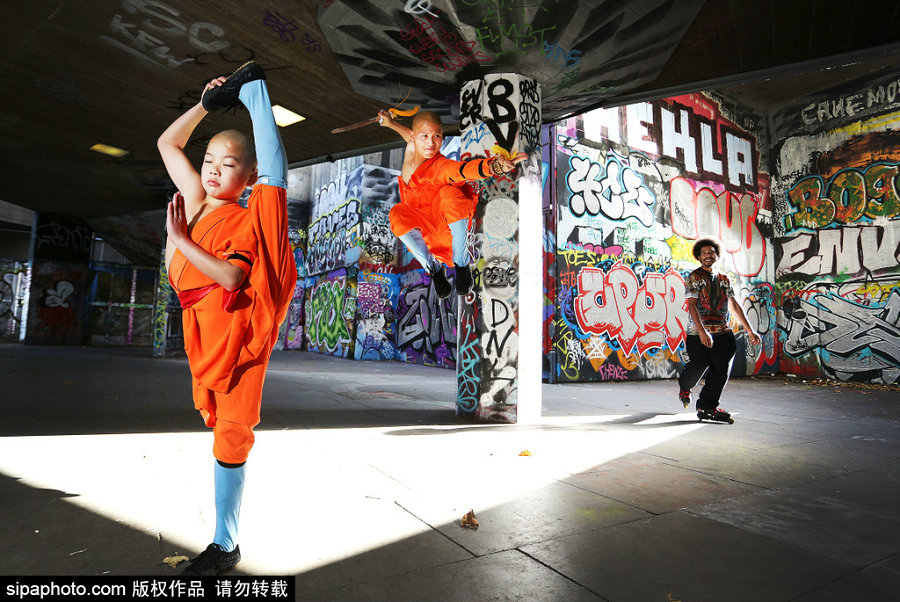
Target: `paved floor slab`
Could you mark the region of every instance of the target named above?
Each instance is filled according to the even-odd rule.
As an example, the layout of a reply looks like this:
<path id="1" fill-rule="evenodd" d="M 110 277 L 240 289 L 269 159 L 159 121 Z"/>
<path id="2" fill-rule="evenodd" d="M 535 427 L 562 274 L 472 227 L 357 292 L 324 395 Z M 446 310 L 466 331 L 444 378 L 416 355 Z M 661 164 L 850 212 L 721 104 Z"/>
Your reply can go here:
<path id="1" fill-rule="evenodd" d="M 722 404 L 737 414 L 735 425 L 700 423 L 679 405 L 675 381 L 543 385 L 543 416 L 536 425 L 479 425 L 455 417 L 455 374 L 451 371 L 391 362 L 354 362 L 309 353 L 276 352 L 267 377 L 262 420 L 250 461 L 241 522 L 244 574 L 294 573 L 301 599 L 328 600 L 532 599 L 537 600 L 759 600 L 900 599 L 900 537 L 896 516 L 900 478 L 898 390 L 824 387 L 793 379 L 741 378 L 730 381 Z M 176 552 L 193 554 L 205 548 L 213 528 L 211 436 L 191 406 L 187 361 L 149 359 L 147 350 L 0 346 L 0 517 L 0 574 L 174 574 L 161 560 Z M 457 522 L 471 508 L 482 524 L 478 530 L 463 529 Z"/>
<path id="2" fill-rule="evenodd" d="M 676 600 L 727 600 L 731 601 L 790 600 L 830 582 L 835 574 L 848 571 L 848 567 L 809 554 L 794 547 L 712 520 L 679 512 L 525 547 L 525 552 L 607 599 L 619 601 Z"/>
<path id="3" fill-rule="evenodd" d="M 692 509 L 691 513 L 721 522 L 795 546 L 856 568 L 860 568 L 900 552 L 900 517 L 895 508 L 888 511 L 823 495 L 812 494 L 808 489 L 794 488 L 782 489 L 723 501 Z"/>

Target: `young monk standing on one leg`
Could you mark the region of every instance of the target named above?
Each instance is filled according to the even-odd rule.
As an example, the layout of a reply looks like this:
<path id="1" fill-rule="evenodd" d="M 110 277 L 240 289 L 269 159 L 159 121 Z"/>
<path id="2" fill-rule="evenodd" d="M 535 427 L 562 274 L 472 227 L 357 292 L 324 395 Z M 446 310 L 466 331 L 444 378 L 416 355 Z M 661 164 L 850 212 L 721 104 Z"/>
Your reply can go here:
<path id="1" fill-rule="evenodd" d="M 443 127 L 439 116 L 429 111 L 421 111 L 414 116 L 411 129 L 396 122 L 389 111 L 381 110 L 378 123 L 399 133 L 407 143 L 399 184 L 401 201 L 390 210 L 391 231 L 405 244 L 412 254 L 430 274 L 436 291 L 442 299 L 450 295 L 451 287 L 444 273 L 444 265 L 454 264 L 456 276 L 456 289 L 458 294 L 465 295 L 471 290 L 473 283 L 466 247 L 469 222 L 474 213 L 478 198 L 466 182 L 503 175 L 512 171 L 517 163 L 527 158 L 526 153 L 519 153 L 510 160 L 498 156 L 461 162 L 448 159 L 440 153 L 443 140 Z"/>
<path id="2" fill-rule="evenodd" d="M 268 361 L 293 293 L 297 270 L 287 236 L 286 184 L 287 164 L 261 68 L 251 61 L 227 78 L 216 78 L 206 86 L 201 102 L 182 115 L 159 137 L 158 147 L 168 172 L 179 192 L 168 208 L 166 259 L 168 274 L 182 304 L 185 345 L 192 374 L 194 404 L 214 433 L 216 529 L 212 543 L 185 569 L 184 574 L 214 575 L 231 569 L 241 558 L 237 543 L 239 514 L 244 482 L 245 463 L 254 440 L 253 428 L 258 424 L 262 391 Z M 210 139 L 199 174 L 188 160 L 183 150 L 196 126 L 212 109 L 234 106 L 241 102 L 251 115 L 255 145 L 242 133 L 229 129 Z M 255 185 L 244 210 L 237 202 L 246 188 Z"/>

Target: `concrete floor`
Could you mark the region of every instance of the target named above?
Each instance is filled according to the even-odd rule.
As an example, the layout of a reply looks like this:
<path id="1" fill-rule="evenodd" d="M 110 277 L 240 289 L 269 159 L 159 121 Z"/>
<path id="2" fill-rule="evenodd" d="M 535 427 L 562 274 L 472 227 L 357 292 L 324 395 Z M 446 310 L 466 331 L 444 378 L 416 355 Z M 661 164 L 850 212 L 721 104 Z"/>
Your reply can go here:
<path id="1" fill-rule="evenodd" d="M 543 386 L 543 421 L 535 426 L 464 423 L 453 416 L 455 375 L 449 371 L 397 363 L 353 362 L 299 352 L 276 352 L 270 367 L 256 445 L 250 457 L 241 524 L 242 574 L 295 575 L 298 600 L 900 600 L 900 411 L 898 390 L 807 385 L 799 379 L 739 378 L 728 384 L 722 405 L 736 415 L 736 425 L 698 423 L 692 413 L 681 410 L 674 381 Z M 211 437 L 191 407 L 187 361 L 151 359 L 147 350 L 0 345 L 0 575 L 170 575 L 178 572 L 161 561 L 178 553 L 194 555 L 208 544 L 213 530 Z M 461 528 L 460 519 L 471 508 L 481 524 L 477 530 Z"/>

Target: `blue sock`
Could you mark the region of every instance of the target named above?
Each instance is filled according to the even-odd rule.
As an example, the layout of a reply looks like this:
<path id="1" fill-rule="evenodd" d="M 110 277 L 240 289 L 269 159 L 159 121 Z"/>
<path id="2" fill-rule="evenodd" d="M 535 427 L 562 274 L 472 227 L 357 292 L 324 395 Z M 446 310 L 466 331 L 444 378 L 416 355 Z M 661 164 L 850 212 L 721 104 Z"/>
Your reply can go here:
<path id="1" fill-rule="evenodd" d="M 214 475 L 215 489 L 216 523 L 216 529 L 213 543 L 217 544 L 227 552 L 233 551 L 237 545 L 239 515 L 245 476 L 245 465 L 235 468 L 227 468 L 215 461 Z"/>
<path id="2" fill-rule="evenodd" d="M 429 270 L 435 263 L 421 233 L 418 229 L 413 229 L 408 232 L 398 237 L 406 246 L 412 254 L 426 270 Z"/>
<path id="3" fill-rule="evenodd" d="M 452 251 L 454 264 L 462 267 L 468 265 L 467 241 L 468 225 L 468 219 L 464 219 L 448 224 L 452 235 Z"/>
<path id="4" fill-rule="evenodd" d="M 239 91 L 239 98 L 248 110 L 252 121 L 253 133 L 258 164 L 259 182 L 277 187 L 287 188 L 287 161 L 282 141 L 274 118 L 265 80 L 256 80 L 244 84 Z"/>

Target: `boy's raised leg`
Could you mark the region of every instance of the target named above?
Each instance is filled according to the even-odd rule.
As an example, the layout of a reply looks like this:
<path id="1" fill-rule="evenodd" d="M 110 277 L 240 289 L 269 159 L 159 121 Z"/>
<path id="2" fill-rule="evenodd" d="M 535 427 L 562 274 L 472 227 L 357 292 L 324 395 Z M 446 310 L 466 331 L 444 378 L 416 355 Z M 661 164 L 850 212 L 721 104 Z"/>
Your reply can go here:
<path id="1" fill-rule="evenodd" d="M 287 160 L 280 134 L 272 112 L 272 108 L 266 84 L 262 78 L 243 84 L 239 93 L 239 99 L 248 110 L 251 118 L 258 165 L 259 183 L 287 189 Z"/>

